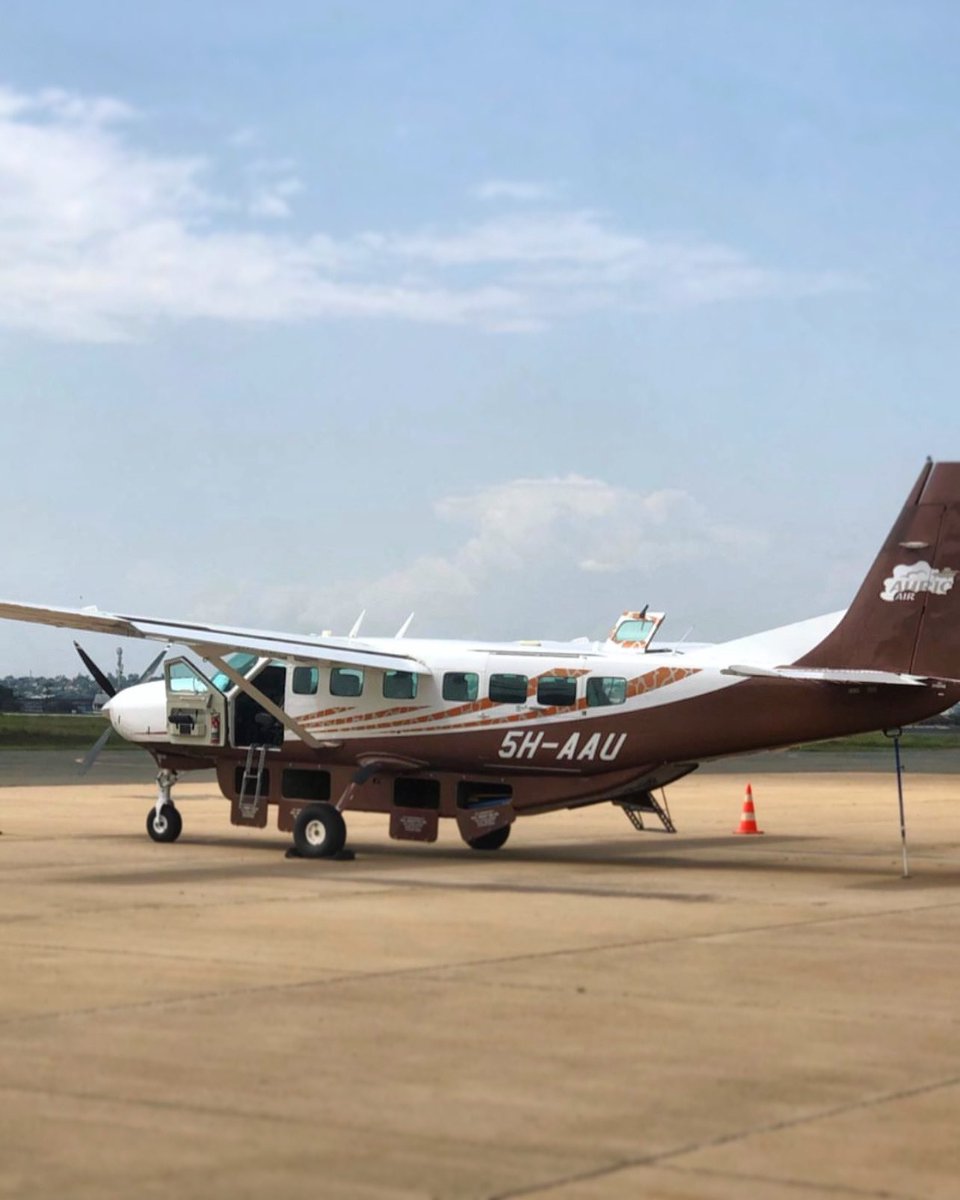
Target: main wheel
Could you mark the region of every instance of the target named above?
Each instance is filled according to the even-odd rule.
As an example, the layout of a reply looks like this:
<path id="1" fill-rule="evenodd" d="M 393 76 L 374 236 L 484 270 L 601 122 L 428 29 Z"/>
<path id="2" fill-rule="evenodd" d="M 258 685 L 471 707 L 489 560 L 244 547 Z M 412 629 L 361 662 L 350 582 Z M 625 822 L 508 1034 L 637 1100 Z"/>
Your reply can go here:
<path id="1" fill-rule="evenodd" d="M 313 804 L 304 808 L 297 817 L 294 828 L 293 838 L 296 849 L 301 856 L 310 858 L 331 857 L 343 849 L 346 839 L 346 825 L 340 812 L 330 804 Z"/>
<path id="2" fill-rule="evenodd" d="M 155 842 L 173 842 L 179 837 L 182 830 L 182 817 L 174 805 L 168 803 L 162 805 L 158 813 L 155 807 L 150 808 L 147 817 L 146 828 L 149 835 Z"/>
<path id="3" fill-rule="evenodd" d="M 508 840 L 512 826 L 508 824 L 490 832 L 468 840 L 467 843 L 472 849 L 482 851 L 494 851 L 500 849 Z"/>

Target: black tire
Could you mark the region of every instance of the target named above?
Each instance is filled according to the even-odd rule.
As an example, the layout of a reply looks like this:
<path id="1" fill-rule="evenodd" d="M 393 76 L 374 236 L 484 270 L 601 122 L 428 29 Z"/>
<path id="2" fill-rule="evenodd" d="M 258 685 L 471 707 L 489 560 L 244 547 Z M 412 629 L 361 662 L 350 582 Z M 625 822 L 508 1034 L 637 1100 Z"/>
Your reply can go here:
<path id="1" fill-rule="evenodd" d="M 340 812 L 330 804 L 314 804 L 306 807 L 299 813 L 294 826 L 293 838 L 296 849 L 302 857 L 311 858 L 331 857 L 337 854 L 343 849 L 346 839 L 346 825 Z"/>
<path id="2" fill-rule="evenodd" d="M 480 851 L 495 851 L 500 849 L 508 840 L 512 826 L 509 824 L 470 840 L 466 842 L 472 849 Z"/>
<path id="3" fill-rule="evenodd" d="M 157 842 L 175 842 L 182 832 L 182 818 L 177 808 L 170 804 L 164 804 L 158 814 L 154 806 L 147 814 L 146 828 L 151 839 Z"/>

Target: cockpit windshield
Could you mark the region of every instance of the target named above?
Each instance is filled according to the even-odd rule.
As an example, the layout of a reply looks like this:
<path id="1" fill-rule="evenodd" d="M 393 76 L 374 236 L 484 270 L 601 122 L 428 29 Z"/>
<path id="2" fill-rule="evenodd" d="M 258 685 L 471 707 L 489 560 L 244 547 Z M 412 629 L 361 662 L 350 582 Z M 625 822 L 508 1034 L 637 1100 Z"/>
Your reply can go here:
<path id="1" fill-rule="evenodd" d="M 246 677 L 259 660 L 258 655 L 242 652 L 233 652 L 225 656 L 225 661 L 237 672 Z M 225 693 L 235 686 L 229 677 L 223 672 L 218 672 L 212 676 L 212 684 L 220 691 Z"/>

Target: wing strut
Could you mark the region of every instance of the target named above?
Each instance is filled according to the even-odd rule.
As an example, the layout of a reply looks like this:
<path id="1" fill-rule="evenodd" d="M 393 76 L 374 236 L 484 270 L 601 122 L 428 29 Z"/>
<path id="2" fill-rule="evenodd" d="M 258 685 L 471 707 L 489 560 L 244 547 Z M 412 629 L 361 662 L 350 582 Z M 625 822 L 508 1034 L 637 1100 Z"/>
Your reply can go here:
<path id="1" fill-rule="evenodd" d="M 312 748 L 318 750 L 324 748 L 324 744 L 299 722 L 292 717 L 248 680 L 238 672 L 224 659 L 214 653 L 207 653 L 204 657 L 251 697 L 286 728 Z"/>

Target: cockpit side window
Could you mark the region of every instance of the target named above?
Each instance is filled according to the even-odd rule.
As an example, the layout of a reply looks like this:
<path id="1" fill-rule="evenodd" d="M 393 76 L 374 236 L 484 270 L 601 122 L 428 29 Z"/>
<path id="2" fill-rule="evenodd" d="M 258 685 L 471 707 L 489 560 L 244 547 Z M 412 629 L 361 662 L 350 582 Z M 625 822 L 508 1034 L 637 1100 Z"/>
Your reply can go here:
<path id="1" fill-rule="evenodd" d="M 225 656 L 225 661 L 239 674 L 246 677 L 259 660 L 257 655 L 243 652 L 233 652 Z M 231 679 L 223 672 L 218 672 L 212 676 L 211 682 L 221 692 L 225 693 L 235 686 Z"/>

